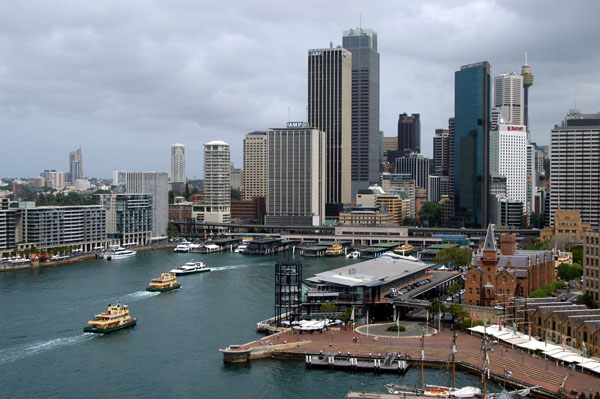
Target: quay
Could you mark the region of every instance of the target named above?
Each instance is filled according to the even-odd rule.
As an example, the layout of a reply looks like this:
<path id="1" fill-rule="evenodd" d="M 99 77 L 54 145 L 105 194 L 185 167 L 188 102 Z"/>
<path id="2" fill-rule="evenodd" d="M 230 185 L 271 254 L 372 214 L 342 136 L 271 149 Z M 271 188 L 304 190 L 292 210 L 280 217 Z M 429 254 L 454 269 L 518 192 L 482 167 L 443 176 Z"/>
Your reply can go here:
<path id="1" fill-rule="evenodd" d="M 374 358 L 383 362 L 390 354 L 403 354 L 402 358 L 412 367 L 420 367 L 420 336 L 399 336 L 395 333 L 385 333 L 385 325 L 375 324 L 370 326 L 370 335 L 365 334 L 366 326 L 362 325 L 355 329 L 351 328 L 299 334 L 290 329 L 268 336 L 244 345 L 234 346 L 221 350 L 224 362 L 245 362 L 257 358 L 269 358 L 286 360 L 304 361 L 307 368 L 328 367 L 328 356 L 334 356 L 338 365 L 348 365 L 350 358 L 373 363 Z M 511 388 L 519 389 L 540 386 L 532 390 L 530 397 L 549 398 L 566 398 L 572 389 L 579 392 L 600 391 L 600 378 L 556 363 L 501 344 L 492 345 L 489 354 L 490 379 Z M 433 368 L 450 368 L 452 331 L 448 329 L 437 331 L 430 327 L 431 334 L 425 337 L 425 352 L 424 367 Z M 480 375 L 483 365 L 483 354 L 481 350 L 481 338 L 464 332 L 458 332 L 457 338 L 456 369 Z M 378 372 L 373 368 L 368 369 L 341 367 L 331 367 L 340 370 Z M 511 377 L 504 376 L 505 370 L 510 371 Z M 373 396 L 380 399 L 386 396 Z M 310 358 L 313 364 L 307 364 Z"/>

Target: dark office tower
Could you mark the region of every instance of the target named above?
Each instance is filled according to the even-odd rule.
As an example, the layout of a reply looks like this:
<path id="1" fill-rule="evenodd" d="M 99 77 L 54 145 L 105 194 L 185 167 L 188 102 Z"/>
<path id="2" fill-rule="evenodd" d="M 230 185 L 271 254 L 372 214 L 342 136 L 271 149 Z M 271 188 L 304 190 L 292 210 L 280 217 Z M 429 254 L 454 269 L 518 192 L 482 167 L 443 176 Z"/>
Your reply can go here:
<path id="1" fill-rule="evenodd" d="M 354 198 L 360 189 L 368 189 L 370 184 L 379 182 L 379 172 L 381 140 L 381 135 L 379 129 L 379 84 L 380 58 L 377 49 L 377 33 L 370 29 L 357 28 L 344 31 L 342 46 L 352 53 L 352 198 Z"/>
<path id="2" fill-rule="evenodd" d="M 491 68 L 489 62 L 485 61 L 479 63 L 462 66 L 459 71 L 455 71 L 455 105 L 454 154 L 454 186 L 455 216 L 459 218 L 463 226 L 484 227 L 488 224 L 489 160 L 489 132 L 490 110 L 490 76 Z"/>
<path id="3" fill-rule="evenodd" d="M 311 127 L 326 132 L 326 215 L 336 217 L 343 204 L 349 204 L 351 200 L 351 153 L 352 69 L 352 54 L 344 48 L 325 48 L 308 50 L 308 121 Z"/>
<path id="4" fill-rule="evenodd" d="M 534 75 L 532 74 L 530 65 L 527 62 L 527 54 L 525 62 L 526 61 L 522 68 L 521 75 L 523 78 L 523 87 L 524 91 L 523 95 L 524 103 L 524 123 L 526 126 L 528 134 L 530 131 L 528 112 L 528 94 L 529 88 L 533 85 Z M 529 139 L 529 133 L 528 136 Z"/>
<path id="5" fill-rule="evenodd" d="M 409 116 L 405 113 L 399 115 L 398 126 L 398 149 L 401 155 L 407 155 L 414 152 L 420 153 L 421 148 L 420 143 L 421 124 L 420 126 L 420 114 L 413 114 Z"/>
<path id="6" fill-rule="evenodd" d="M 436 129 L 435 134 L 433 140 L 433 154 L 434 174 L 437 176 L 448 176 L 449 170 L 449 133 L 448 129 Z"/>

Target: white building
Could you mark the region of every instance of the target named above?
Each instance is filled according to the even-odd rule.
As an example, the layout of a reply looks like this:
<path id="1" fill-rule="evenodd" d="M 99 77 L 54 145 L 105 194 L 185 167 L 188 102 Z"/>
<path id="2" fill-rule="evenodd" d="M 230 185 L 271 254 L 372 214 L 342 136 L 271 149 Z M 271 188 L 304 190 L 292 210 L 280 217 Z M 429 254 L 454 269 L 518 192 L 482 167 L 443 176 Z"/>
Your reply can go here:
<path id="1" fill-rule="evenodd" d="M 167 173 L 161 172 L 127 172 L 126 192 L 132 194 L 152 194 L 152 233 L 153 237 L 163 237 L 167 235 L 168 221 L 168 177 Z"/>
<path id="2" fill-rule="evenodd" d="M 185 153 L 185 145 L 178 143 L 171 145 L 171 181 L 177 183 L 186 183 L 186 176 Z"/>
<path id="3" fill-rule="evenodd" d="M 294 128 L 289 122 L 287 128 L 268 130 L 267 135 L 267 155 L 268 159 L 267 176 L 267 191 L 265 224 L 284 225 L 307 225 L 317 226 L 325 223 L 326 179 L 326 133 L 310 127 L 305 123 L 295 123 Z"/>
<path id="4" fill-rule="evenodd" d="M 199 223 L 229 223 L 231 220 L 231 177 L 230 146 L 225 142 L 217 140 L 204 144 L 204 203 L 193 206 L 193 215 Z"/>
<path id="5" fill-rule="evenodd" d="M 124 170 L 113 170 L 113 177 L 112 181 L 114 186 L 125 185 L 126 185 L 127 179 L 127 172 Z"/>
<path id="6" fill-rule="evenodd" d="M 516 125 L 524 125 L 524 112 L 523 81 L 523 76 L 514 74 L 503 74 L 494 78 L 494 106 L 500 110 L 500 115 L 504 120 Z"/>
<path id="7" fill-rule="evenodd" d="M 525 126 L 521 125 L 510 125 L 499 123 L 497 131 L 490 131 L 490 173 L 506 177 L 506 194 L 507 198 L 526 204 L 527 197 L 527 135 Z"/>

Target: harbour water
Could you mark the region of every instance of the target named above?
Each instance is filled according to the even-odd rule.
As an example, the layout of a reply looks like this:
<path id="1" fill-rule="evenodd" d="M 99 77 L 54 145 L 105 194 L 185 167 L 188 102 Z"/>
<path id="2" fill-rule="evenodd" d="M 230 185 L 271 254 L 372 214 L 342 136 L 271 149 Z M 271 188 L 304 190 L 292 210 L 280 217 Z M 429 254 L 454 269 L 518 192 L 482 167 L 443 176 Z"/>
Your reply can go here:
<path id="1" fill-rule="evenodd" d="M 255 332 L 256 322 L 274 316 L 274 262 L 291 260 L 303 262 L 305 277 L 356 261 L 343 258 L 302 258 L 286 254 L 278 256 L 250 257 L 228 252 L 208 255 L 192 254 L 175 254 L 170 250 L 140 252 L 135 258 L 113 261 L 93 260 L 62 267 L 0 273 L 0 396 L 8 398 L 50 398 L 142 397 L 147 398 L 182 397 L 187 398 L 343 398 L 349 388 L 382 391 L 385 383 L 398 381 L 396 376 L 314 370 L 305 370 L 303 362 L 262 360 L 240 365 L 223 364 L 219 349 L 231 344 L 249 342 L 261 336 Z M 88 319 L 119 299 L 130 307 L 131 314 L 138 319 L 138 326 L 104 336 L 82 333 Z M 181 265 L 191 259 L 204 261 L 213 272 L 177 277 L 183 287 L 179 290 L 159 294 L 144 291 L 148 282 L 163 271 Z M 448 372 L 440 370 L 426 370 L 426 381 L 439 384 L 448 384 Z M 402 380 L 406 385 L 417 385 L 421 379 L 417 370 L 410 370 Z M 458 374 L 457 385 L 478 384 L 477 376 Z"/>

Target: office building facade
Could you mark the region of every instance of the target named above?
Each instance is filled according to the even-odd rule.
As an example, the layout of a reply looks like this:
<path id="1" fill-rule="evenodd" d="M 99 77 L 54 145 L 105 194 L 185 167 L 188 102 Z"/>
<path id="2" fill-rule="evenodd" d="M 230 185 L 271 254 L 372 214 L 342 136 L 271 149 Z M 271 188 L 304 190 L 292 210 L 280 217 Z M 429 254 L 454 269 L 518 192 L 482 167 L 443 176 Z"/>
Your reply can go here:
<path id="1" fill-rule="evenodd" d="M 396 170 L 398 174 L 410 174 L 414 181 L 415 179 L 416 187 L 426 189 L 428 188 L 429 172 L 429 167 L 430 159 L 420 154 L 412 153 L 408 155 L 396 159 Z"/>
<path id="2" fill-rule="evenodd" d="M 433 138 L 433 158 L 435 175 L 440 176 L 449 176 L 449 129 L 436 129 L 435 134 Z"/>
<path id="3" fill-rule="evenodd" d="M 489 169 L 489 129 L 490 107 L 490 64 L 484 61 L 479 63 L 462 66 L 459 71 L 455 71 L 455 104 L 454 127 L 454 192 L 455 214 L 462 226 L 486 226 L 488 215 Z"/>
<path id="4" fill-rule="evenodd" d="M 113 180 L 112 178 L 113 183 L 111 183 L 115 186 L 124 186 L 126 185 L 127 177 L 127 172 L 124 170 L 113 170 Z"/>
<path id="5" fill-rule="evenodd" d="M 244 139 L 243 144 L 243 166 L 245 175 L 243 187 L 243 194 L 242 199 L 247 200 L 257 197 L 262 197 L 266 198 L 267 188 L 267 133 L 264 131 L 256 131 L 247 134 Z"/>
<path id="6" fill-rule="evenodd" d="M 126 192 L 129 194 L 148 194 L 152 195 L 152 237 L 164 237 L 167 235 L 168 221 L 168 177 L 167 173 L 161 172 L 127 172 Z"/>
<path id="7" fill-rule="evenodd" d="M 580 211 L 583 224 L 587 223 L 594 228 L 598 228 L 600 219 L 600 162 L 600 114 L 582 114 L 577 110 L 571 110 L 560 126 L 555 126 L 551 132 L 550 199 L 550 225 L 554 225 L 554 214 L 558 209 L 565 210 Z"/>
<path id="8" fill-rule="evenodd" d="M 494 78 L 494 106 L 499 112 L 500 118 L 504 120 L 504 123 L 508 123 L 516 125 L 524 125 L 524 105 L 523 76 L 514 74 L 503 74 Z"/>
<path id="9" fill-rule="evenodd" d="M 318 226 L 325 223 L 325 199 L 327 190 L 326 185 L 327 178 L 326 171 L 327 135 L 323 132 L 313 128 L 303 122 L 292 127 L 289 123 L 287 128 L 268 130 L 267 135 L 267 191 L 265 223 L 275 225 L 299 225 Z"/>
<path id="10" fill-rule="evenodd" d="M 370 29 L 357 28 L 344 31 L 342 47 L 352 52 L 352 117 L 351 122 L 352 128 L 352 199 L 359 190 L 368 188 L 370 184 L 378 181 L 379 173 L 381 138 L 379 127 L 379 64 L 380 58 L 377 49 L 377 33 Z"/>
<path id="11" fill-rule="evenodd" d="M 421 133 L 420 114 L 413 114 L 409 116 L 405 113 L 399 115 L 398 124 L 398 147 L 399 155 L 407 155 L 411 153 L 421 153 Z"/>
<path id="12" fill-rule="evenodd" d="M 185 146 L 185 145 L 178 143 L 171 145 L 171 182 L 178 183 L 187 183 L 186 174 Z"/>
<path id="13" fill-rule="evenodd" d="M 98 194 L 99 204 L 106 212 L 106 235 L 109 240 L 118 240 L 120 245 L 147 245 L 151 243 L 152 233 L 152 194 Z"/>
<path id="14" fill-rule="evenodd" d="M 508 198 L 525 204 L 527 200 L 527 138 L 525 125 L 513 125 L 499 124 L 497 130 L 490 132 L 490 172 L 494 175 L 504 176 L 506 179 L 506 195 Z"/>
<path id="15" fill-rule="evenodd" d="M 352 142 L 352 53 L 341 47 L 332 48 L 308 50 L 308 122 L 312 128 L 325 132 L 327 136 L 326 155 L 326 211 L 328 216 L 336 217 L 340 210 L 343 203 L 347 204 L 351 202 L 352 161 L 351 163 Z"/>
<path id="16" fill-rule="evenodd" d="M 74 183 L 78 180 L 84 178 L 83 165 L 83 161 L 81 148 L 77 149 L 77 150 L 70 152 L 69 157 L 69 169 L 70 183 Z"/>

